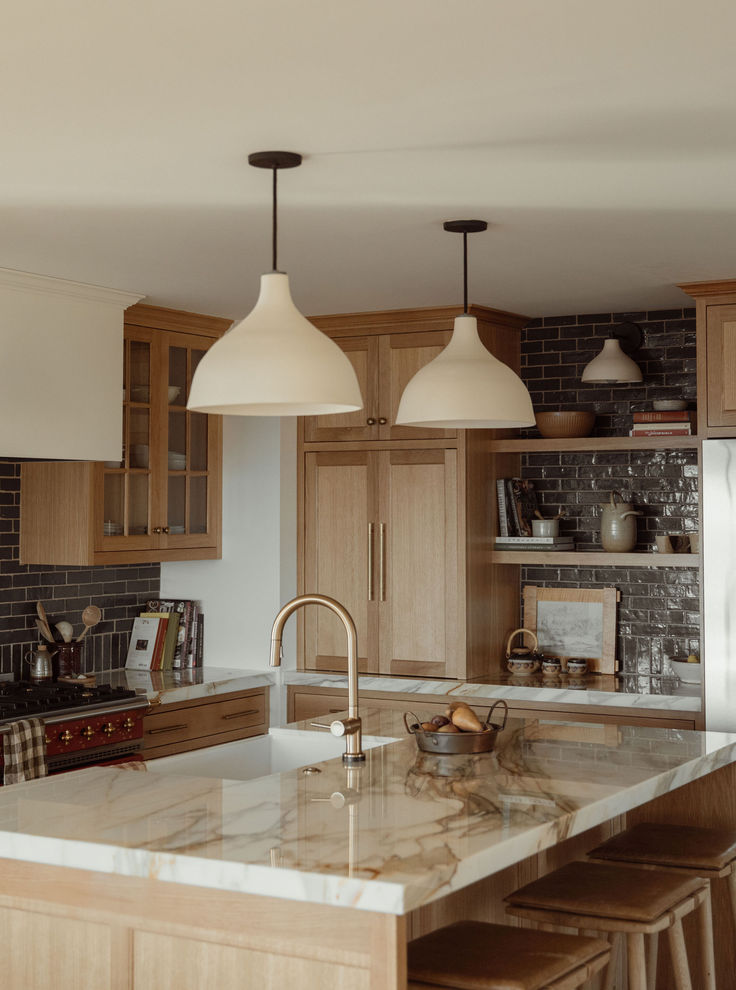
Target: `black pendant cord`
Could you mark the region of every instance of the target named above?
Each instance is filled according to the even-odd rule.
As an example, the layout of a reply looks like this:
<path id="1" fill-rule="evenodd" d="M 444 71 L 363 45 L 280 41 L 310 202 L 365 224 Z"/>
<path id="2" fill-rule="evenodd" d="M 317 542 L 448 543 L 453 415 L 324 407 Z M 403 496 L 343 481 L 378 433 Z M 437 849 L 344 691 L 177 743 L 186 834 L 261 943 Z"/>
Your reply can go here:
<path id="1" fill-rule="evenodd" d="M 467 232 L 463 232 L 463 313 L 468 314 L 468 260 L 467 237 Z"/>
<path id="2" fill-rule="evenodd" d="M 273 188 L 272 197 L 273 201 L 272 210 L 272 268 L 273 272 L 278 272 L 277 261 L 277 238 L 278 234 L 277 215 L 277 181 L 278 169 L 273 167 Z"/>

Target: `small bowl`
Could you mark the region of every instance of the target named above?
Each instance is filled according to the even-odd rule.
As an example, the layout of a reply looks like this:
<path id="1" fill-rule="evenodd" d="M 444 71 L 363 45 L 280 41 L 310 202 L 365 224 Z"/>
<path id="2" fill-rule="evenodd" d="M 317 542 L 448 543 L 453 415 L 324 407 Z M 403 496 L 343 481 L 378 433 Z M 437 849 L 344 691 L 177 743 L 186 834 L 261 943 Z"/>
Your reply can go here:
<path id="1" fill-rule="evenodd" d="M 559 536 L 559 519 L 531 519 L 533 537 L 545 537 L 547 538 Z"/>
<path id="2" fill-rule="evenodd" d="M 186 470 L 186 454 L 169 450 L 168 455 L 168 466 L 169 470 Z"/>
<path id="3" fill-rule="evenodd" d="M 687 409 L 688 404 L 687 400 L 654 400 L 652 404 L 654 411 L 683 411 Z"/>
<path id="4" fill-rule="evenodd" d="M 542 661 L 542 674 L 546 677 L 555 677 L 560 675 L 562 667 L 560 657 L 545 657 Z"/>
<path id="5" fill-rule="evenodd" d="M 132 460 L 131 467 L 144 468 L 149 468 L 149 444 L 131 444 L 131 450 Z"/>
<path id="6" fill-rule="evenodd" d="M 528 675 L 535 672 L 539 669 L 539 661 L 537 658 L 511 657 L 507 661 L 507 669 L 512 673 L 516 675 Z"/>
<path id="7" fill-rule="evenodd" d="M 582 676 L 588 672 L 588 664 L 587 659 L 574 657 L 576 658 L 568 658 L 566 665 L 566 671 L 569 676 Z"/>
<path id="8" fill-rule="evenodd" d="M 702 683 L 702 663 L 689 663 L 686 661 L 678 661 L 670 659 L 669 662 L 674 672 L 683 683 L 694 684 L 698 684 Z"/>
<path id="9" fill-rule="evenodd" d="M 167 390 L 168 400 L 168 404 L 174 403 L 178 397 L 181 391 L 181 387 L 177 386 L 169 386 Z"/>
<path id="10" fill-rule="evenodd" d="M 150 392 L 148 386 L 131 386 L 130 393 L 131 400 L 135 402 L 142 402 L 147 403 L 149 400 Z"/>
<path id="11" fill-rule="evenodd" d="M 543 412 L 535 414 L 536 425 L 543 438 L 571 438 L 588 436 L 592 431 L 595 420 L 595 413 L 581 410 L 562 410 L 551 412 Z"/>

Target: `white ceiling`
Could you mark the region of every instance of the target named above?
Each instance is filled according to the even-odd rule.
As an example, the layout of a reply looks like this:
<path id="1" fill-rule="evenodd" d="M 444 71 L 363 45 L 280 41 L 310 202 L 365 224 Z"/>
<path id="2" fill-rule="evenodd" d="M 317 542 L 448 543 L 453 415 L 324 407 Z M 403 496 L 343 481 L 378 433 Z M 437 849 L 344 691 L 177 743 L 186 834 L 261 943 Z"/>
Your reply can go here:
<path id="1" fill-rule="evenodd" d="M 490 230 L 471 239 L 471 300 L 532 315 L 679 306 L 687 299 L 673 285 L 678 281 L 736 276 L 736 4 L 729 0 L 455 0 L 66 0 L 12 0 L 4 6 L 1 39 L 0 266 L 140 291 L 159 304 L 231 316 L 244 315 L 255 300 L 258 274 L 270 267 L 270 174 L 246 166 L 248 152 L 273 148 L 301 151 L 305 164 L 280 176 L 280 266 L 290 273 L 296 305 L 309 314 L 453 303 L 460 298 L 460 238 L 441 231 L 445 218 L 487 218 Z"/>

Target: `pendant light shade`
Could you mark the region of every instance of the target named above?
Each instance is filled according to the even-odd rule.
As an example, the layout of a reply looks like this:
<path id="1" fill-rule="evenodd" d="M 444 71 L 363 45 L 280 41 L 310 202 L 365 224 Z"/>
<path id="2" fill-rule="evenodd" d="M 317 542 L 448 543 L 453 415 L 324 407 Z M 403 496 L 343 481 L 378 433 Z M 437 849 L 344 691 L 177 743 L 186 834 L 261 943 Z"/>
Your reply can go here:
<path id="1" fill-rule="evenodd" d="M 637 324 L 629 323 L 613 328 L 610 332 L 609 338 L 605 340 L 601 352 L 585 366 L 581 378 L 582 382 L 620 384 L 641 382 L 643 378 L 641 370 L 637 363 L 623 351 L 620 342 L 624 341 L 632 350 L 641 345 L 641 331 Z"/>
<path id="2" fill-rule="evenodd" d="M 468 314 L 467 295 L 467 233 L 486 230 L 486 221 L 451 221 L 444 224 L 444 230 L 463 233 L 464 259 L 464 313 L 455 319 L 452 337 L 443 351 L 414 375 L 405 388 L 399 405 L 396 423 L 400 425 L 435 428 L 478 429 L 534 426 L 535 420 L 532 403 L 528 390 L 517 374 L 488 351 L 479 337 L 476 318 Z"/>
<path id="3" fill-rule="evenodd" d="M 190 410 L 213 414 L 267 416 L 295 416 L 343 413 L 362 409 L 363 403 L 355 371 L 346 354 L 297 310 L 290 293 L 288 275 L 277 270 L 277 235 L 276 178 L 278 169 L 294 167 L 301 163 L 301 156 L 287 152 L 262 152 L 249 156 L 253 166 L 273 169 L 273 272 L 262 275 L 258 300 L 249 315 L 229 329 L 202 357 L 193 377 L 187 406 Z"/>

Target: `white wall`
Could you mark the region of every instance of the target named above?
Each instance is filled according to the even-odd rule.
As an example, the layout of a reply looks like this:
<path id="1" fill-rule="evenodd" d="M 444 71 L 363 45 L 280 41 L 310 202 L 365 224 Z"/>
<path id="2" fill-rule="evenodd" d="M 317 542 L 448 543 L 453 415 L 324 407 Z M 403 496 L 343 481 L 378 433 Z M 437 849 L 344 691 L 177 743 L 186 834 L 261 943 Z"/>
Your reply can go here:
<path id="1" fill-rule="evenodd" d="M 161 567 L 161 592 L 163 597 L 199 599 L 206 617 L 204 652 L 206 666 L 261 670 L 268 667 L 271 623 L 281 605 L 296 593 L 296 420 L 252 417 L 225 417 L 223 460 L 223 556 L 221 560 L 165 563 Z M 295 667 L 295 617 L 287 624 L 284 645 L 284 667 Z"/>

